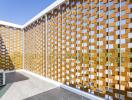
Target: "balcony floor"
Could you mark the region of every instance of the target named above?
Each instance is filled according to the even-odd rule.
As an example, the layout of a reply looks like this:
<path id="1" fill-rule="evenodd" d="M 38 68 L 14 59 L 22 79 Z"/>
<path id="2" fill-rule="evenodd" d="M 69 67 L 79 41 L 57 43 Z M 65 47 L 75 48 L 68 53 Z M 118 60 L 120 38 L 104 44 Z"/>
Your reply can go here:
<path id="1" fill-rule="evenodd" d="M 37 78 L 33 76 L 22 71 L 18 71 L 20 72 L 14 72 L 6 74 L 6 85 L 2 87 L 0 87 L 0 100 L 89 100 L 91 99 L 87 99 L 71 92 L 61 88 L 53 84 L 43 80 Z"/>

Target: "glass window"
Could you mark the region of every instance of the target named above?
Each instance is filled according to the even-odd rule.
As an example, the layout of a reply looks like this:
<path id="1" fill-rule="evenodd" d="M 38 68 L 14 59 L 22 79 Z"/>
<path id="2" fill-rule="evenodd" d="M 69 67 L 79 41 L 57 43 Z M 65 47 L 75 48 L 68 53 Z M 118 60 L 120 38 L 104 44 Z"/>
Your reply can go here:
<path id="1" fill-rule="evenodd" d="M 80 47 L 76 47 L 76 50 L 80 50 Z"/>
<path id="2" fill-rule="evenodd" d="M 78 31 L 80 31 L 80 28 L 75 29 Z"/>
<path id="3" fill-rule="evenodd" d="M 125 43 L 125 39 L 117 39 L 116 42 L 116 44 L 124 44 Z"/>
<path id="4" fill-rule="evenodd" d="M 123 34 L 125 34 L 125 29 L 121 30 L 116 31 L 116 35 Z"/>
<path id="5" fill-rule="evenodd" d="M 76 16 L 72 14 L 71 17 L 74 18 Z M 73 19 L 73 21 L 74 21 L 74 20 Z"/>
<path id="6" fill-rule="evenodd" d="M 89 39 L 89 42 L 92 43 L 94 42 L 94 39 Z"/>
<path id="7" fill-rule="evenodd" d="M 87 53 L 87 50 L 82 50 L 82 53 Z"/>
<path id="8" fill-rule="evenodd" d="M 90 20 L 94 20 L 95 18 L 96 17 L 92 16 L 88 19 Z"/>
<path id="9" fill-rule="evenodd" d="M 121 48 L 120 51 L 121 49 L 121 53 L 125 52 L 125 48 Z"/>
<path id="10" fill-rule="evenodd" d="M 100 13 L 104 13 L 104 11 L 102 10 L 100 10 Z"/>
<path id="11" fill-rule="evenodd" d="M 129 14 L 129 18 L 132 18 L 132 14 Z"/>
<path id="12" fill-rule="evenodd" d="M 77 34 L 76 37 L 79 38 L 80 36 L 80 34 Z"/>
<path id="13" fill-rule="evenodd" d="M 129 28 L 132 28 L 132 23 L 130 23 L 129 26 Z"/>
<path id="14" fill-rule="evenodd" d="M 87 36 L 82 36 L 82 40 L 86 40 L 87 38 Z"/>
<path id="15" fill-rule="evenodd" d="M 87 46 L 87 43 L 82 43 L 83 48 L 84 47 Z"/>
<path id="16" fill-rule="evenodd" d="M 115 5 L 117 6 L 115 7 L 119 8 L 121 6 L 119 5 L 124 6 L 126 2 L 122 2 Z"/>
<path id="17" fill-rule="evenodd" d="M 98 17 L 97 22 L 99 22 L 103 21 L 103 18 L 99 18 Z"/>
<path id="18" fill-rule="evenodd" d="M 87 9 L 83 9 L 82 13 L 86 13 L 87 11 Z"/>
<path id="19" fill-rule="evenodd" d="M 71 44 L 71 47 L 74 47 L 74 44 Z"/>
<path id="20" fill-rule="evenodd" d="M 75 4 L 79 5 L 81 3 L 79 1 Z"/>
<path id="21" fill-rule="evenodd" d="M 89 46 L 89 50 L 94 50 L 94 46 Z"/>
<path id="22" fill-rule="evenodd" d="M 127 6 L 130 8 L 132 8 L 132 4 L 131 4 Z"/>
<path id="23" fill-rule="evenodd" d="M 112 19 L 107 19 L 106 21 L 106 25 L 107 24 L 111 22 L 114 22 L 114 18 L 110 18 Z"/>
<path id="24" fill-rule="evenodd" d="M 76 4 L 75 3 L 74 0 L 71 4 L 72 5 Z"/>
<path id="25" fill-rule="evenodd" d="M 106 2 L 106 7 L 109 7 L 113 5 L 113 2 L 108 2 L 107 4 Z"/>
<path id="26" fill-rule="evenodd" d="M 85 30 L 82 30 L 82 33 L 87 33 L 87 32 L 86 28 Z"/>
<path id="27" fill-rule="evenodd" d="M 114 27 L 108 27 L 110 28 L 106 28 L 106 32 L 110 32 L 114 31 Z"/>
<path id="28" fill-rule="evenodd" d="M 97 26 L 97 30 L 99 30 L 103 29 L 103 25 L 99 25 L 101 26 Z"/>
<path id="29" fill-rule="evenodd" d="M 126 2 L 121 2 L 121 6 L 125 6 Z"/>
<path id="30" fill-rule="evenodd" d="M 132 38 L 132 33 L 128 33 L 128 38 Z"/>
<path id="31" fill-rule="evenodd" d="M 79 18 L 82 16 L 80 15 L 75 16 L 78 18 Z"/>
<path id="32" fill-rule="evenodd" d="M 110 15 L 115 12 L 114 11 L 114 10 L 110 10 L 106 12 L 106 15 Z"/>
<path id="33" fill-rule="evenodd" d="M 97 41 L 97 45 L 103 45 L 103 41 Z"/>
<path id="34" fill-rule="evenodd" d="M 116 26 L 122 25 L 126 24 L 126 20 L 123 20 L 116 22 Z"/>
<path id="35" fill-rule="evenodd" d="M 88 3 L 85 2 L 84 1 L 82 5 L 84 6 Z"/>
<path id="36" fill-rule="evenodd" d="M 101 6 L 105 3 L 101 2 L 99 3 L 100 5 Z"/>
<path id="37" fill-rule="evenodd" d="M 94 9 L 92 9 L 91 8 L 90 13 L 93 13 L 94 11 Z"/>
<path id="38" fill-rule="evenodd" d="M 132 43 L 128 43 L 128 48 L 132 48 Z"/>
<path id="39" fill-rule="evenodd" d="M 106 40 L 114 40 L 114 37 L 112 36 L 106 36 Z"/>
<path id="40" fill-rule="evenodd" d="M 90 31 L 89 34 L 90 35 L 94 35 L 94 31 Z"/>
<path id="41" fill-rule="evenodd" d="M 90 2 L 90 6 L 92 6 L 94 3 L 95 2 Z"/>
<path id="42" fill-rule="evenodd" d="M 113 48 L 113 44 L 107 44 L 106 47 L 106 49 L 112 49 Z"/>
<path id="43" fill-rule="evenodd" d="M 85 20 L 87 17 L 88 16 L 83 16 L 83 20 Z"/>
<path id="44" fill-rule="evenodd" d="M 74 42 L 74 38 L 71 38 L 71 41 Z"/>
<path id="45" fill-rule="evenodd" d="M 80 41 L 78 40 L 77 39 L 76 44 L 80 44 Z"/>
<path id="46" fill-rule="evenodd" d="M 99 38 L 104 37 L 102 36 L 104 35 L 100 33 L 100 34 L 95 35 L 98 37 L 96 38 Z"/>
<path id="47" fill-rule="evenodd" d="M 72 32 L 71 31 L 71 35 L 74 35 L 76 33 Z"/>
<path id="48" fill-rule="evenodd" d="M 121 11 L 121 15 L 125 15 L 126 13 L 126 11 Z"/>
<path id="49" fill-rule="evenodd" d="M 83 26 L 87 26 L 87 23 L 83 23 Z"/>
<path id="50" fill-rule="evenodd" d="M 94 27 L 94 24 L 90 24 L 89 26 L 90 28 Z"/>

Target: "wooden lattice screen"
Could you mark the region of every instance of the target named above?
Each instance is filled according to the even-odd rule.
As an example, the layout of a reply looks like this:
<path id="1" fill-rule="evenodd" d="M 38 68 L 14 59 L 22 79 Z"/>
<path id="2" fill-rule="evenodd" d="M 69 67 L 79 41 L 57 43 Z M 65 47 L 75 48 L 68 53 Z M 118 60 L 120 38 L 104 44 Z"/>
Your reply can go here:
<path id="1" fill-rule="evenodd" d="M 116 100 L 117 99 L 128 100 L 132 99 L 132 1 L 130 0 L 67 0 L 67 1 L 44 16 L 25 28 L 25 67 L 26 69 L 47 77 L 70 86 L 87 92 L 98 96 Z"/>
<path id="2" fill-rule="evenodd" d="M 1 25 L 0 26 L 0 69 L 9 70 L 14 70 L 21 69 L 23 67 L 22 60 L 22 30 L 17 28 L 7 26 Z"/>

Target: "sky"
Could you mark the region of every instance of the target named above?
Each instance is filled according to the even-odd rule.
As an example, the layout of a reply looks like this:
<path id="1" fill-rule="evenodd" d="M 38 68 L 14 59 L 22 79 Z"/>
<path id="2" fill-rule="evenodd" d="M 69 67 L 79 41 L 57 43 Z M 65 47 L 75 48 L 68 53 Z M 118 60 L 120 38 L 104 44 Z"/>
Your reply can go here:
<path id="1" fill-rule="evenodd" d="M 16 24 L 22 25 L 24 24 L 36 15 L 41 11 L 47 7 L 47 6 L 51 4 L 55 1 L 57 0 L 0 0 L 0 20 L 10 22 Z"/>

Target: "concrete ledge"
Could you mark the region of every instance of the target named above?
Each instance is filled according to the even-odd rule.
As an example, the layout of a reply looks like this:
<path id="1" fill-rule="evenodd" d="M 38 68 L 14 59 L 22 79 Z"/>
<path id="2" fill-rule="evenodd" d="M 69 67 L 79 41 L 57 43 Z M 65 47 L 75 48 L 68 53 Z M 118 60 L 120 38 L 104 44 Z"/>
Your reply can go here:
<path id="1" fill-rule="evenodd" d="M 17 70 L 12 70 L 11 71 L 9 70 L 4 72 L 7 73 L 18 72 L 22 71 L 24 69 L 21 69 Z"/>
<path id="2" fill-rule="evenodd" d="M 104 99 L 91 94 L 85 92 L 75 88 L 69 87 L 71 86 L 63 85 L 62 83 L 61 87 L 72 92 L 85 97 L 88 98 L 92 99 L 93 100 L 104 100 Z"/>
<path id="3" fill-rule="evenodd" d="M 55 81 L 44 77 L 44 76 L 39 75 L 30 71 L 22 69 L 21 71 L 25 72 L 26 73 L 34 76 L 42 80 L 49 82 L 53 84 L 55 84 L 55 85 L 60 87 L 61 83 Z"/>

